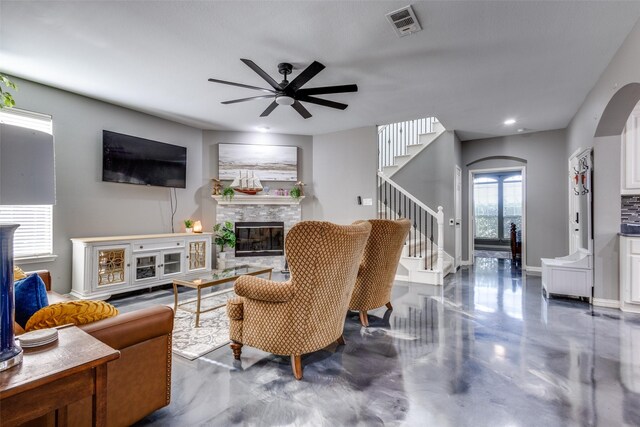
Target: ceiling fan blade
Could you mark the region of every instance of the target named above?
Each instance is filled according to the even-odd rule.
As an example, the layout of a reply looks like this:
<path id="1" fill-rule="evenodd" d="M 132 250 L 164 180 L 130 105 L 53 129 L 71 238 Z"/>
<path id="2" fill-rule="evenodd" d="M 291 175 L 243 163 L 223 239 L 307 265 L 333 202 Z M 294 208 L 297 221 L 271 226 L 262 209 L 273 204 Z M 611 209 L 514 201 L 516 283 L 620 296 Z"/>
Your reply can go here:
<path id="1" fill-rule="evenodd" d="M 256 64 L 252 61 L 247 59 L 241 59 L 241 61 L 251 68 L 255 72 L 266 81 L 270 85 L 276 90 L 281 90 L 282 88 L 277 82 Z"/>
<path id="2" fill-rule="evenodd" d="M 350 84 L 346 85 L 331 86 L 311 88 L 301 89 L 296 92 L 297 95 L 310 95 L 333 94 L 338 93 L 357 92 L 358 88 L 356 84 Z"/>
<path id="3" fill-rule="evenodd" d="M 314 97 L 303 95 L 296 98 L 300 101 L 307 102 L 327 107 L 334 108 L 342 110 L 346 109 L 349 105 L 341 103 Z"/>
<path id="4" fill-rule="evenodd" d="M 292 106 L 305 120 L 313 116 L 310 113 L 300 102 L 296 100 L 292 105 Z"/>
<path id="5" fill-rule="evenodd" d="M 317 61 L 315 61 L 310 65 L 295 78 L 286 88 L 291 90 L 296 91 L 300 88 L 326 67 Z"/>
<path id="6" fill-rule="evenodd" d="M 218 83 L 235 86 L 250 89 L 257 90 L 265 92 L 274 93 L 275 95 L 275 91 L 271 89 L 267 89 L 248 85 L 237 83 L 231 82 L 215 79 L 210 78 L 208 81 L 216 83 Z"/>
<path id="7" fill-rule="evenodd" d="M 273 98 L 277 95 L 262 95 L 264 96 L 259 96 L 244 98 L 221 102 L 223 104 L 231 104 L 243 102 L 253 100 L 262 99 Z"/>
<path id="8" fill-rule="evenodd" d="M 263 112 L 260 116 L 261 117 L 265 117 L 269 115 L 279 104 L 277 104 L 274 100 Z"/>

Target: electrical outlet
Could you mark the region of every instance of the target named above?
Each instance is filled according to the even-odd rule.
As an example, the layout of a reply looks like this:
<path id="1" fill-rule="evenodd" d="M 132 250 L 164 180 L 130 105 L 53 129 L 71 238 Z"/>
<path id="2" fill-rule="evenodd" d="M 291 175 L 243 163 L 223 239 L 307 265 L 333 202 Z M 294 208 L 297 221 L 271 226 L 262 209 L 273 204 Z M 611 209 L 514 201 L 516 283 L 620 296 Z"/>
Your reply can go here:
<path id="1" fill-rule="evenodd" d="M 364 198 L 363 201 L 363 205 L 366 206 L 372 206 L 373 204 L 372 198 Z"/>

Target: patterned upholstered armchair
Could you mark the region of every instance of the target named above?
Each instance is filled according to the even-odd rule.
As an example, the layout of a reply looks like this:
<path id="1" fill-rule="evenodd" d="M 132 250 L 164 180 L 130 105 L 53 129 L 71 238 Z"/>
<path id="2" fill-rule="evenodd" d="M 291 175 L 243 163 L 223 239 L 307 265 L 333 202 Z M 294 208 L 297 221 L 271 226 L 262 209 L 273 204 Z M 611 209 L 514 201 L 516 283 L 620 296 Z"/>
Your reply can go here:
<path id="1" fill-rule="evenodd" d="M 293 373 L 297 380 L 302 378 L 301 355 L 319 350 L 334 342 L 345 344 L 342 336 L 346 314 L 365 246 L 371 230 L 371 225 L 365 222 L 353 225 L 341 226 L 325 222 L 303 221 L 291 228 L 286 237 L 285 246 L 291 277 L 288 282 L 275 282 L 251 276 L 241 276 L 236 282 L 234 288 L 238 297 L 227 302 L 227 312 L 230 319 L 230 332 L 231 346 L 235 359 L 240 359 L 242 345 L 247 345 L 279 355 L 290 355 Z"/>
<path id="2" fill-rule="evenodd" d="M 358 274 L 353 294 L 348 309 L 359 311 L 361 325 L 368 327 L 368 320 L 367 311 L 386 305 L 388 309 L 392 309 L 390 301 L 392 288 L 401 252 L 411 225 L 410 221 L 406 219 L 398 220 L 369 220 L 372 226 L 371 234 L 368 240 Z"/>

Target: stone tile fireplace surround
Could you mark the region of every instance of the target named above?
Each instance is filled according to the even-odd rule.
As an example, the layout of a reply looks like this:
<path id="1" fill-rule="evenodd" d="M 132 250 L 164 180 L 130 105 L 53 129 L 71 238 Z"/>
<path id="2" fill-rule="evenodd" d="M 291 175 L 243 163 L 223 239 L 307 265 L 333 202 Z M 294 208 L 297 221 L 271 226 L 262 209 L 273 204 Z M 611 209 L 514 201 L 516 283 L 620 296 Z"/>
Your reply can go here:
<path id="1" fill-rule="evenodd" d="M 235 225 L 236 222 L 250 222 L 263 221 L 267 222 L 278 221 L 284 222 L 285 235 L 292 226 L 301 220 L 301 207 L 299 203 L 283 204 L 248 204 L 247 197 L 239 196 L 234 197 L 238 203 L 229 202 L 223 203 L 218 202 L 216 216 L 216 224 L 225 221 L 229 221 Z M 245 263 L 252 264 L 258 264 L 272 267 L 276 270 L 283 270 L 285 262 L 285 256 L 266 256 L 236 257 L 232 249 L 225 248 L 225 259 L 231 261 L 235 261 L 236 265 Z M 219 246 L 215 251 L 219 251 Z"/>

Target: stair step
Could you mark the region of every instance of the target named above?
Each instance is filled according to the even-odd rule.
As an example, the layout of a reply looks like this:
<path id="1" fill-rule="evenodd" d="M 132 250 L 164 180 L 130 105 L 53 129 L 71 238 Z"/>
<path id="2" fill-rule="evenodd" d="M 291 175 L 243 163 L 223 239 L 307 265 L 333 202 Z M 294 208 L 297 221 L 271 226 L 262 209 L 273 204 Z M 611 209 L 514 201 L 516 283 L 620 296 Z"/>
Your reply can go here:
<path id="1" fill-rule="evenodd" d="M 409 281 L 419 283 L 437 285 L 443 285 L 443 278 L 452 271 L 453 267 L 452 262 L 447 258 L 443 259 L 442 271 L 437 270 L 437 254 L 433 253 L 431 260 L 432 264 L 428 265 L 429 269 L 425 268 L 425 259 L 405 256 L 401 257 L 400 264 L 407 269 Z"/>
<path id="2" fill-rule="evenodd" d="M 420 143 L 421 144 L 412 144 L 407 146 L 407 153 L 411 156 L 413 156 L 420 152 L 424 147 L 424 144 Z"/>
<path id="3" fill-rule="evenodd" d="M 404 164 L 410 160 L 413 156 L 409 154 L 405 154 L 407 155 L 400 155 L 394 156 L 394 163 L 399 167 L 403 166 Z"/>
<path id="4" fill-rule="evenodd" d="M 397 165 L 394 165 L 390 166 L 384 166 L 382 171 L 385 176 L 389 177 L 399 169 L 399 166 Z"/>

